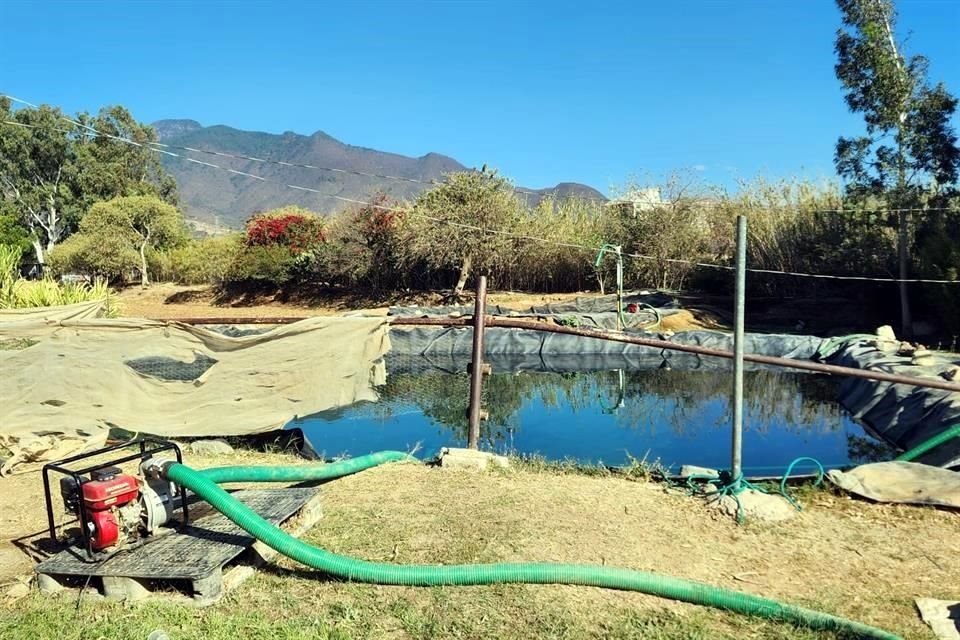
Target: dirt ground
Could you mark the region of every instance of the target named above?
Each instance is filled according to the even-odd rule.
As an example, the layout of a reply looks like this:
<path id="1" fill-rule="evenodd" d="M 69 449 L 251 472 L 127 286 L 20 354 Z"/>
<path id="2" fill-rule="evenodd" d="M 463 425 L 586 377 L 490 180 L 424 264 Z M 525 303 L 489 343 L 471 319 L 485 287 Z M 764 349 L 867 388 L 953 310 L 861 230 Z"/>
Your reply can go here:
<path id="1" fill-rule="evenodd" d="M 295 301 L 281 301 L 275 296 L 246 296 L 226 297 L 209 287 L 192 287 L 162 283 L 147 288 L 129 287 L 119 292 L 118 297 L 122 315 L 155 319 L 219 318 L 262 318 L 319 316 L 339 314 L 350 311 L 363 311 L 373 314 L 385 314 L 390 305 L 442 305 L 441 294 L 428 292 L 382 298 L 342 295 L 313 296 Z M 584 295 L 597 295 L 591 292 L 552 294 L 534 294 L 518 292 L 490 292 L 487 303 L 519 308 L 571 300 Z M 724 328 L 724 323 L 716 314 L 706 310 L 685 310 L 663 318 L 660 329 L 673 332 L 701 328 Z"/>
<path id="2" fill-rule="evenodd" d="M 738 525 L 694 499 L 668 491 L 660 484 L 523 467 L 504 471 L 478 472 L 454 471 L 412 464 L 392 464 L 329 483 L 322 489 L 324 517 L 306 539 L 331 551 L 375 561 L 403 563 L 477 563 L 501 561 L 577 562 L 638 569 L 753 593 L 850 617 L 916 638 L 930 637 L 914 611 L 914 597 L 955 598 L 960 594 L 960 513 L 924 508 L 870 504 L 824 491 L 803 492 L 804 511 L 788 523 Z M 288 620 L 317 615 L 326 606 L 337 615 L 345 605 L 364 613 L 362 625 L 343 637 L 430 637 L 433 633 L 398 635 L 388 632 L 400 602 L 415 608 L 419 616 L 439 616 L 437 636 L 484 637 L 467 633 L 445 633 L 445 614 L 433 614 L 433 607 L 449 608 L 461 622 L 465 611 L 474 611 L 477 627 L 497 636 L 497 624 L 514 625 L 531 611 L 565 611 L 604 630 L 627 611 L 669 611 L 683 617 L 701 609 L 642 595 L 588 588 L 519 586 L 443 590 L 442 603 L 438 591 L 354 585 L 325 581 L 283 559 L 277 568 L 267 568 L 214 610 L 224 614 L 239 600 L 247 612 L 274 612 Z M 10 541 L 45 529 L 40 476 L 35 473 L 0 480 L 3 508 L 0 512 L 0 583 L 8 586 L 29 573 L 34 561 Z M 187 463 L 199 467 L 221 464 L 288 463 L 296 460 L 287 455 L 240 452 L 214 459 L 187 455 Z M 709 627 L 734 624 L 733 637 L 796 637 L 741 632 L 739 616 L 728 618 L 705 612 Z M 23 616 L 33 610 L 55 615 L 44 597 L 30 594 L 16 606 Z M 579 637 L 571 629 L 555 637 Z"/>

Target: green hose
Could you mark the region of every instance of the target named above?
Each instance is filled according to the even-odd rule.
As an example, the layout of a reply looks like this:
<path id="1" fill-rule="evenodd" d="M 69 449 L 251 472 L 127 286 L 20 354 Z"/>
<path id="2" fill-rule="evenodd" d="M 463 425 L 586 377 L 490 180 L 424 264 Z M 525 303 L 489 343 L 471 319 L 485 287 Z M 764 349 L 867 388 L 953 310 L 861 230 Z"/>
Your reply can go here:
<path id="1" fill-rule="evenodd" d="M 955 438 L 960 437 L 960 423 L 931 438 L 905 452 L 895 459 L 899 461 L 911 461 L 923 454 L 945 442 Z"/>
<path id="2" fill-rule="evenodd" d="M 331 480 L 365 470 L 388 462 L 411 461 L 416 459 L 406 453 L 398 451 L 383 451 L 327 464 L 311 465 L 268 466 L 230 466 L 205 469 L 199 472 L 213 483 L 245 482 L 291 482 Z"/>
<path id="3" fill-rule="evenodd" d="M 215 479 L 253 481 L 330 479 L 375 466 L 389 460 L 406 459 L 408 455 L 397 452 L 383 452 L 322 466 L 250 467 L 226 467 L 199 472 L 177 462 L 165 466 L 166 477 L 172 482 L 188 489 L 256 538 L 287 557 L 339 579 L 372 584 L 414 586 L 483 585 L 502 583 L 522 583 L 584 585 L 639 592 L 802 625 L 814 629 L 846 632 L 869 638 L 896 640 L 899 636 L 856 622 L 749 594 L 726 590 L 695 582 L 638 571 L 600 566 L 542 563 L 505 563 L 478 565 L 403 565 L 369 562 L 335 554 L 303 542 L 270 523 L 218 486 Z"/>

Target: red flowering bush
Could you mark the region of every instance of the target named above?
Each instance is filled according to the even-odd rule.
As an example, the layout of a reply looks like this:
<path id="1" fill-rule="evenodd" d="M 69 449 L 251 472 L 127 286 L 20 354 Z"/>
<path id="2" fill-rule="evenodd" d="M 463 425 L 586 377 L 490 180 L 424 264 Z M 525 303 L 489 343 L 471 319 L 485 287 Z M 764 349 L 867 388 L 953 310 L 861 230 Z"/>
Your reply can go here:
<path id="1" fill-rule="evenodd" d="M 295 207 L 289 207 L 253 216 L 248 221 L 246 227 L 246 241 L 248 246 L 286 246 L 295 256 L 314 248 L 326 241 L 326 237 L 323 220 L 306 210 Z"/>

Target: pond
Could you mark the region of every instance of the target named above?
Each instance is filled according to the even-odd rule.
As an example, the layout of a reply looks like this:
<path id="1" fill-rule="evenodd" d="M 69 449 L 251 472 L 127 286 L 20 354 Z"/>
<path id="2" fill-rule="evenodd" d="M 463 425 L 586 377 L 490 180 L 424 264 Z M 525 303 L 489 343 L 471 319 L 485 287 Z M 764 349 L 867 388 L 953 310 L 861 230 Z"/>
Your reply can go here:
<path id="1" fill-rule="evenodd" d="M 612 371 L 495 373 L 484 380 L 483 407 L 490 415 L 481 428 L 481 448 L 491 451 L 618 466 L 643 457 L 678 471 L 681 463 L 717 468 L 729 468 L 732 373 L 728 370 L 619 370 Z M 825 376 L 777 371 L 745 371 L 743 458 L 744 473 L 749 476 L 780 474 L 795 457 L 811 456 L 830 468 L 882 458 L 886 452 L 836 402 L 836 380 Z M 466 446 L 469 376 L 435 371 L 391 372 L 379 400 L 292 421 L 287 428 L 299 428 L 315 451 L 323 456 L 358 455 L 385 449 L 409 450 L 418 445 L 422 455 L 432 455 L 445 446 Z"/>

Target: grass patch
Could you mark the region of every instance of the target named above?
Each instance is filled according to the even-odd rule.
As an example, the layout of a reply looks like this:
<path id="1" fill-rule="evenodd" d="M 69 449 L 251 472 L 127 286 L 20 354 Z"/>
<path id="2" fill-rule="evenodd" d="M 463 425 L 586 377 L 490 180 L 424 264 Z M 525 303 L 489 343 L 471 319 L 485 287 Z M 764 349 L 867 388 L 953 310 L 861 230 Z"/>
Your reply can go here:
<path id="1" fill-rule="evenodd" d="M 509 585 L 470 589 L 438 588 L 414 590 L 354 585 L 345 587 L 348 599 L 313 596 L 314 589 L 292 599 L 272 597 L 272 608 L 266 608 L 262 593 L 252 603 L 241 596 L 233 596 L 211 608 L 199 609 L 155 601 L 132 606 L 101 601 L 76 604 L 76 597 L 32 596 L 16 610 L 0 611 L 0 639 L 35 640 L 99 640 L 103 638 L 147 638 L 151 632 L 163 631 L 173 640 L 338 640 L 399 637 L 420 640 L 439 638 L 501 638 L 505 640 L 607 638 L 646 640 L 786 640 L 825 640 L 838 637 L 832 634 L 817 633 L 787 625 L 733 615 L 694 610 L 677 612 L 658 606 L 640 609 L 621 606 L 599 612 L 588 612 L 559 605 L 530 606 L 529 587 Z M 292 586 L 303 587 L 304 578 L 290 577 L 281 586 L 269 580 L 270 587 L 288 595 Z M 268 585 L 257 584 L 258 591 Z"/>
<path id="2" fill-rule="evenodd" d="M 387 465 L 322 485 L 324 518 L 303 539 L 331 552 L 370 561 L 403 564 L 437 564 L 542 561 L 626 567 L 742 591 L 847 617 L 916 639 L 928 636 L 911 603 L 915 594 L 945 599 L 960 588 L 952 560 L 960 551 L 956 537 L 957 514 L 934 510 L 872 505 L 823 492 L 813 496 L 803 513 L 787 523 L 739 527 L 690 499 L 612 472 L 527 460 L 507 472 L 475 473 L 409 464 Z M 82 640 L 104 638 L 143 638 L 162 628 L 172 639 L 403 638 L 504 638 L 508 640 L 610 638 L 787 640 L 828 640 L 838 635 L 628 592 L 557 585 L 503 585 L 421 588 L 365 585 L 331 580 L 282 558 L 270 564 L 215 606 L 199 610 L 159 601 L 130 606 L 85 601 L 77 611 L 75 594 L 51 599 L 34 594 L 0 610 L 0 638 Z M 229 463 L 290 463 L 289 456 L 238 451 L 224 459 L 191 460 L 199 467 Z"/>
<path id="3" fill-rule="evenodd" d="M 512 468 L 532 473 L 545 473 L 561 475 L 576 475 L 605 478 L 614 477 L 638 481 L 646 481 L 659 479 L 667 475 L 669 471 L 659 460 L 648 461 L 647 456 L 638 459 L 627 453 L 628 463 L 620 466 L 609 466 L 602 463 L 584 463 L 573 459 L 555 460 L 550 460 L 540 454 L 518 455 L 509 456 Z"/>

